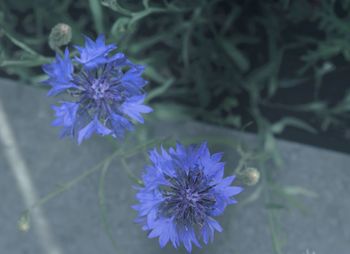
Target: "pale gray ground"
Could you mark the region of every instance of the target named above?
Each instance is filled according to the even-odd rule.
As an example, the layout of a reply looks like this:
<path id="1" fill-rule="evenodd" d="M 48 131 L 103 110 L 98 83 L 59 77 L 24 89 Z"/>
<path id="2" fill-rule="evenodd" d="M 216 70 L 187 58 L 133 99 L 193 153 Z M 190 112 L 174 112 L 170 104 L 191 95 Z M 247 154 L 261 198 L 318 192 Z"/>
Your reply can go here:
<path id="1" fill-rule="evenodd" d="M 285 168 L 278 173 L 279 183 L 287 185 L 296 185 L 312 190 L 318 194 L 318 198 L 300 197 L 305 213 L 299 209 L 283 210 L 278 212 L 282 221 L 282 236 L 285 240 L 284 251 L 288 254 L 300 254 L 313 251 L 317 254 L 350 254 L 350 156 L 334 152 L 289 142 L 281 141 L 277 144 L 285 160 Z M 129 207 L 135 203 L 133 183 L 122 170 L 119 164 L 115 160 L 107 176 L 105 186 L 109 223 L 119 251 L 115 252 L 101 225 L 98 194 L 99 173 L 94 174 L 67 192 L 52 200 L 42 207 L 55 243 L 60 249 L 62 254 L 97 254 L 128 253 L 132 254 L 185 253 L 184 249 L 176 250 L 169 246 L 162 250 L 155 239 L 149 240 L 144 232 L 133 221 L 137 213 Z M 73 178 L 97 163 L 113 151 L 113 143 L 104 138 L 95 137 L 79 146 L 67 139 L 62 140 L 58 139 L 58 129 L 50 126 L 53 116 L 50 105 L 54 100 L 45 96 L 45 91 L 23 86 L 4 80 L 0 80 L 0 99 L 13 132 L 20 152 L 27 166 L 38 194 L 41 197 L 53 190 L 60 184 Z M 201 249 L 194 249 L 193 253 L 268 254 L 273 253 L 271 237 L 268 225 L 267 211 L 262 200 L 243 207 L 239 205 L 229 207 L 220 219 L 225 232 L 216 235 L 214 243 Z M 34 230 L 24 233 L 18 231 L 16 225 L 19 216 L 26 207 L 5 153 L 5 147 L 0 145 L 0 190 L 1 196 L 0 219 L 0 254 L 46 254 Z M 148 124 L 153 126 L 150 136 L 160 136 L 173 135 L 180 140 L 182 136 L 210 135 L 235 140 L 239 139 L 253 146 L 257 142 L 254 135 L 241 134 L 230 130 L 187 121 L 180 124 L 156 122 L 149 120 Z M 139 172 L 145 160 L 142 155 L 129 160 L 132 171 Z M 228 169 L 236 166 L 236 154 L 226 149 L 225 157 Z M 256 188 L 250 188 L 237 199 L 243 199 Z M 211 146 L 213 151 L 217 151 L 219 147 Z M 138 131 L 145 131 L 144 127 L 139 127 Z"/>

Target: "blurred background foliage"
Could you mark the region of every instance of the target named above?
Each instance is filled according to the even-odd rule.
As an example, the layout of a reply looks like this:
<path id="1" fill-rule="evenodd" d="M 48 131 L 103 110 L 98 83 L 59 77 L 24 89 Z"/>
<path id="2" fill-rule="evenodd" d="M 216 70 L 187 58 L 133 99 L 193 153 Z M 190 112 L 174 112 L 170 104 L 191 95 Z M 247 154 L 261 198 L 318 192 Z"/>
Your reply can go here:
<path id="1" fill-rule="evenodd" d="M 55 53 L 49 46 L 49 35 L 52 28 L 59 23 L 70 25 L 72 32 L 72 44 L 82 44 L 84 34 L 94 37 L 102 32 L 134 61 L 146 65 L 146 78 L 150 80 L 148 101 L 157 109 L 155 113 L 172 119 L 187 115 L 206 122 L 238 128 L 250 128 L 259 132 L 265 150 L 271 152 L 276 163 L 281 164 L 275 144 L 274 137 L 282 132 L 289 125 L 310 132 L 326 131 L 334 126 L 338 129 L 349 121 L 350 91 L 347 82 L 346 75 L 350 58 L 350 0 L 307 0 L 303 1 L 273 0 L 262 1 L 250 0 L 195 0 L 191 1 L 175 0 L 152 1 L 100 0 L 75 1 L 71 0 L 36 0 L 28 1 L 2 0 L 0 4 L 0 75 L 42 88 L 40 83 L 44 78 L 40 65 L 51 61 Z M 55 49 L 58 53 L 63 47 Z"/>

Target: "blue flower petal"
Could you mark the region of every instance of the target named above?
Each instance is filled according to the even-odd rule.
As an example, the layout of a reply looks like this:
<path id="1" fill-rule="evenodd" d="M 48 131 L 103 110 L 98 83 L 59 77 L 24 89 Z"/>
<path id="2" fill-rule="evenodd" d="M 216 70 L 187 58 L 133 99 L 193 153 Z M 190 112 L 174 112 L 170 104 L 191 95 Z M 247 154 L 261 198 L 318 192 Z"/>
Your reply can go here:
<path id="1" fill-rule="evenodd" d="M 131 131 L 134 129 L 132 123 L 127 119 L 117 114 L 113 113 L 112 112 L 110 121 L 111 123 L 113 134 L 118 138 L 122 138 L 124 135 L 125 131 Z"/>
<path id="2" fill-rule="evenodd" d="M 142 117 L 141 113 L 149 113 L 153 111 L 150 107 L 147 106 L 142 104 L 144 100 L 145 96 L 143 95 L 139 96 L 136 96 L 132 97 L 126 101 L 121 105 L 120 109 L 122 112 L 138 122 L 143 123 L 144 121 L 143 117 Z"/>
<path id="3" fill-rule="evenodd" d="M 87 69 L 91 69 L 95 68 L 99 65 L 101 65 L 109 62 L 115 59 L 111 59 L 107 56 L 111 51 L 117 48 L 115 44 L 110 44 L 106 45 L 105 42 L 105 38 L 103 34 L 99 35 L 95 42 L 90 38 L 86 36 L 85 37 L 85 47 L 82 47 L 76 46 L 77 51 L 78 50 L 80 57 L 75 57 L 75 60 L 81 64 Z"/>
<path id="4" fill-rule="evenodd" d="M 82 129 L 79 131 L 78 138 L 78 144 L 81 144 L 83 140 L 87 139 L 87 138 L 91 137 L 92 134 L 96 133 L 103 136 L 106 135 L 110 134 L 112 131 L 100 123 L 96 116 L 91 122 Z"/>
<path id="5" fill-rule="evenodd" d="M 77 112 L 79 107 L 79 104 L 70 102 L 62 102 L 60 106 L 52 106 L 52 107 L 55 111 L 56 119 L 51 123 L 55 126 L 63 126 L 68 127 L 73 125 L 76 119 Z"/>
<path id="6" fill-rule="evenodd" d="M 64 57 L 62 58 L 57 54 L 54 62 L 50 64 L 43 65 L 43 69 L 45 73 L 49 76 L 49 79 L 43 82 L 51 86 L 51 89 L 48 94 L 49 96 L 53 96 L 58 94 L 70 88 L 76 88 L 77 86 L 72 82 L 73 66 L 71 61 L 69 57 L 69 51 L 67 48 L 65 51 Z"/>

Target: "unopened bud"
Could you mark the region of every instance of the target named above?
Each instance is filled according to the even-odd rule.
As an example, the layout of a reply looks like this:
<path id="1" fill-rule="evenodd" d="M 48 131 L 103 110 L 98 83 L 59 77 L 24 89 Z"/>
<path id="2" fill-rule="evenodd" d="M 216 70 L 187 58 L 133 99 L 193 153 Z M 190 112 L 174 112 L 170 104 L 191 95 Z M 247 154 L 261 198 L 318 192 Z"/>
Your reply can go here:
<path id="1" fill-rule="evenodd" d="M 18 222 L 18 227 L 19 231 L 23 232 L 27 232 L 30 228 L 30 226 L 29 219 L 27 214 L 25 214 L 21 216 Z"/>
<path id="2" fill-rule="evenodd" d="M 256 168 L 250 167 L 245 169 L 240 173 L 241 175 L 241 177 L 244 184 L 250 186 L 256 185 L 259 181 L 260 177 L 260 173 Z"/>
<path id="3" fill-rule="evenodd" d="M 55 25 L 52 29 L 49 36 L 49 45 L 51 49 L 55 50 L 60 47 L 66 45 L 71 41 L 72 37 L 72 31 L 70 26 L 66 24 L 62 23 L 58 23 L 60 24 Z"/>

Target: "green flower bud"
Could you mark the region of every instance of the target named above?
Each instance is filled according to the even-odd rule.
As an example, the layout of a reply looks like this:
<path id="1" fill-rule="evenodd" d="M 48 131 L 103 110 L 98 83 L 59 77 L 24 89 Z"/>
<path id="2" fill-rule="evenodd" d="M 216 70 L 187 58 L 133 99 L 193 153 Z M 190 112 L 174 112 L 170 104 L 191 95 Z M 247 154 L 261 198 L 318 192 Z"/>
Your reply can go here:
<path id="1" fill-rule="evenodd" d="M 245 185 L 252 186 L 256 185 L 259 181 L 260 177 L 260 173 L 256 168 L 250 167 L 245 169 L 239 174 L 242 180 L 242 181 Z"/>
<path id="2" fill-rule="evenodd" d="M 19 230 L 19 231 L 23 232 L 27 232 L 30 228 L 30 224 L 28 214 L 25 214 L 21 216 L 19 220 L 17 225 Z"/>
<path id="3" fill-rule="evenodd" d="M 59 23 L 53 27 L 50 33 L 49 38 L 49 45 L 51 49 L 55 50 L 62 46 L 66 45 L 71 41 L 72 37 L 72 31 L 70 26 L 66 24 L 62 23 Z"/>

